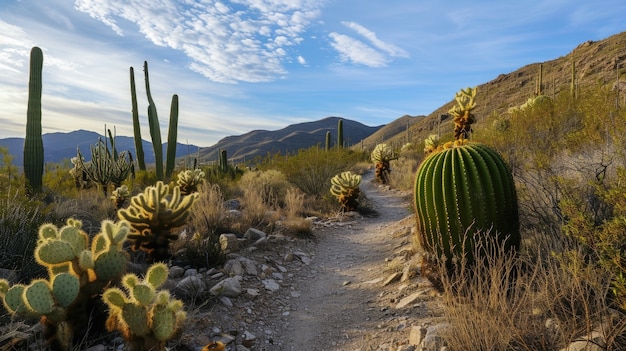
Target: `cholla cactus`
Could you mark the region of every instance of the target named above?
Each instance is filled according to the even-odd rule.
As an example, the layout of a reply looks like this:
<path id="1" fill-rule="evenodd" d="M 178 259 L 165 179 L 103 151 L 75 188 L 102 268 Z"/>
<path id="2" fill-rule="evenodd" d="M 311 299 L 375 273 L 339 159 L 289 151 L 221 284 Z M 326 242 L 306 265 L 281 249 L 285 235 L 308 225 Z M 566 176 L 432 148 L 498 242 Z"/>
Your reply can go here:
<path id="1" fill-rule="evenodd" d="M 124 204 L 126 200 L 130 195 L 130 191 L 126 185 L 122 185 L 114 190 L 111 197 L 110 197 L 114 204 L 116 209 L 121 209 Z"/>
<path id="2" fill-rule="evenodd" d="M 358 205 L 358 198 L 360 194 L 360 190 L 359 186 L 361 182 L 361 176 L 348 171 L 334 176 L 331 180 L 331 188 L 330 190 L 331 194 L 335 196 L 340 204 L 343 210 L 350 211 L 357 209 Z"/>
<path id="3" fill-rule="evenodd" d="M 162 263 L 156 263 L 149 268 L 144 279 L 140 280 L 135 274 L 128 274 L 121 279 L 125 291 L 116 287 L 107 289 L 103 294 L 102 298 L 109 308 L 109 316 L 105 325 L 109 331 L 118 330 L 127 342 L 127 351 L 152 350 L 156 351 L 165 350 L 165 343 L 174 336 L 186 318 L 186 314 L 183 308 L 183 302 L 172 298 L 167 290 L 156 291 L 168 278 L 168 267 Z"/>
<path id="4" fill-rule="evenodd" d="M 115 187 L 119 187 L 124 180 L 128 179 L 133 170 L 133 165 L 130 159 L 130 154 L 126 151 L 116 154 L 110 150 L 106 142 L 99 139 L 97 144 L 91 146 L 91 161 L 84 163 L 84 158 L 78 149 L 76 160 L 78 167 L 85 173 L 87 177 L 98 185 L 106 195 L 109 184 L 113 184 Z"/>
<path id="5" fill-rule="evenodd" d="M 475 122 L 475 118 L 471 111 L 477 106 L 474 100 L 476 95 L 477 89 L 468 87 L 469 88 L 463 89 L 456 93 L 455 98 L 457 105 L 448 111 L 453 117 L 453 121 L 455 125 L 454 134 L 455 139 L 468 139 L 472 130 L 471 125 Z"/>
<path id="6" fill-rule="evenodd" d="M 87 332 L 89 315 L 96 306 L 93 305 L 93 296 L 100 294 L 105 286 L 115 283 L 125 273 L 128 256 L 122 247 L 129 230 L 128 223 L 123 221 L 116 224 L 111 221 L 103 221 L 100 233 L 95 236 L 90 244 L 89 237 L 81 228 L 81 222 L 70 218 L 64 227 L 58 228 L 51 224 L 44 224 L 39 229 L 37 246 L 35 250 L 35 258 L 37 262 L 48 269 L 49 279 L 35 279 L 29 284 L 16 284 L 12 286 L 5 279 L 0 279 L 0 292 L 5 308 L 9 313 L 23 317 L 39 317 L 45 328 L 44 334 L 52 350 L 72 350 L 73 335 L 82 335 Z"/>
<path id="7" fill-rule="evenodd" d="M 133 250 L 143 250 L 154 260 L 161 261 L 169 258 L 169 243 L 178 239 L 178 234 L 172 233 L 172 229 L 184 225 L 190 213 L 190 209 L 199 194 L 195 193 L 182 197 L 179 186 L 174 187 L 169 197 L 170 187 L 159 180 L 155 186 L 147 187 L 144 192 L 132 197 L 130 204 L 127 208 L 118 211 L 118 217 L 129 222 L 132 228 L 128 238 L 133 244 Z"/>
<path id="8" fill-rule="evenodd" d="M 387 184 L 389 180 L 389 173 L 391 172 L 390 163 L 391 160 L 397 159 L 395 153 L 391 147 L 384 143 L 376 145 L 374 149 L 371 154 L 371 159 L 375 164 L 376 169 L 375 176 L 378 181 L 383 184 Z"/>
<path id="9" fill-rule="evenodd" d="M 196 169 L 192 170 L 186 170 L 178 174 L 177 184 L 179 187 L 182 195 L 187 195 L 192 193 L 197 192 L 199 184 L 200 186 L 204 180 L 205 174 L 201 169 Z"/>

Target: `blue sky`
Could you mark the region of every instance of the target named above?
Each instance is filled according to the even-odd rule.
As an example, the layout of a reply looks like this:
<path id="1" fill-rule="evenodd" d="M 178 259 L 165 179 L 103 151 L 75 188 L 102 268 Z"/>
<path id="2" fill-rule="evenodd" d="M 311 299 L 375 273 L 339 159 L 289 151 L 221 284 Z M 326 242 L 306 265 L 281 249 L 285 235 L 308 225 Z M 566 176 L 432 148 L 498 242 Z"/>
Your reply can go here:
<path id="1" fill-rule="evenodd" d="M 30 48 L 37 45 L 44 51 L 43 133 L 87 129 L 102 133 L 105 125 L 116 128 L 118 135 L 132 135 L 129 66 L 135 67 L 143 139 L 149 139 L 142 65 L 148 60 L 151 88 L 159 114 L 163 137 L 166 138 L 170 103 L 173 94 L 179 94 L 180 108 L 178 140 L 208 147 L 227 135 L 238 135 L 256 129 L 276 130 L 295 123 L 335 116 L 356 120 L 371 126 L 386 124 L 403 115 L 426 115 L 452 99 L 458 89 L 484 83 L 527 64 L 555 59 L 568 53 L 579 44 L 588 40 L 599 40 L 626 30 L 626 2 L 619 0 L 580 1 L 576 0 L 478 1 L 350 0 L 32 0 L 1 0 L 0 9 L 0 138 L 25 135 L 29 57 Z"/>

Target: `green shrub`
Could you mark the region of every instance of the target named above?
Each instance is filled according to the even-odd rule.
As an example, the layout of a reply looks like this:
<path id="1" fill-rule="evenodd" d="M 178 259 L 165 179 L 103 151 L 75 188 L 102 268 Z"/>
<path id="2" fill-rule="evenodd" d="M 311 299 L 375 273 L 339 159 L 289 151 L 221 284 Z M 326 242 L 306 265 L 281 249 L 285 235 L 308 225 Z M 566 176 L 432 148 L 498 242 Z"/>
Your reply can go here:
<path id="1" fill-rule="evenodd" d="M 294 155 L 273 157 L 264 167 L 277 169 L 285 175 L 288 181 L 293 184 L 308 195 L 317 198 L 321 198 L 328 193 L 330 186 L 330 179 L 337 174 L 349 169 L 358 162 L 363 160 L 367 155 L 345 149 L 334 149 L 327 151 L 316 146 L 308 149 L 303 149 Z"/>

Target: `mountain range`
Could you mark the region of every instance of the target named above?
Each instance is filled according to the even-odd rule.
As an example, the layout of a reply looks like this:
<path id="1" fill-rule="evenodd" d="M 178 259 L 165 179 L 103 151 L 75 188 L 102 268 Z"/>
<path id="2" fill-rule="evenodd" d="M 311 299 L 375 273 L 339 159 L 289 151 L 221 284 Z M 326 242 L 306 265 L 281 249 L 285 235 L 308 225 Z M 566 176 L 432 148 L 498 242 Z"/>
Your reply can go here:
<path id="1" fill-rule="evenodd" d="M 529 64 L 509 73 L 499 75 L 489 82 L 478 85 L 477 107 L 475 111 L 478 126 L 489 114 L 502 114 L 513 106 L 519 106 L 536 93 L 539 73 L 542 72 L 541 93 L 553 97 L 565 89 L 569 90 L 572 77 L 572 64 L 575 68 L 575 89 L 596 84 L 611 84 L 626 97 L 626 82 L 620 78 L 626 73 L 626 31 L 599 41 L 587 41 L 580 44 L 567 55 L 548 61 Z M 300 149 L 316 145 L 324 146 L 326 133 L 330 130 L 333 146 L 337 138 L 337 121 L 342 117 L 328 117 L 317 121 L 294 124 L 276 131 L 256 130 L 240 135 L 225 137 L 211 147 L 177 144 L 177 157 L 188 155 L 203 163 L 216 162 L 220 150 L 226 150 L 229 160 L 236 162 L 248 161 L 274 153 L 293 153 Z M 408 141 L 420 142 L 439 128 L 443 130 L 452 130 L 450 118 L 446 118 L 446 113 L 455 104 L 452 95 L 450 101 L 426 116 L 416 116 L 404 115 L 385 125 L 368 126 L 353 120 L 343 119 L 345 145 L 370 149 L 378 143 L 387 142 L 399 146 Z M 48 133 L 43 136 L 46 162 L 60 162 L 75 156 L 78 147 L 88 160 L 89 146 L 104 136 L 89 131 L 79 130 L 68 133 Z M 23 138 L 0 138 L 0 147 L 6 147 L 13 158 L 13 164 L 22 167 Z M 130 150 L 134 155 L 134 142 L 132 137 L 116 136 L 117 150 Z M 150 142 L 143 140 L 146 163 L 154 162 L 154 156 Z"/>

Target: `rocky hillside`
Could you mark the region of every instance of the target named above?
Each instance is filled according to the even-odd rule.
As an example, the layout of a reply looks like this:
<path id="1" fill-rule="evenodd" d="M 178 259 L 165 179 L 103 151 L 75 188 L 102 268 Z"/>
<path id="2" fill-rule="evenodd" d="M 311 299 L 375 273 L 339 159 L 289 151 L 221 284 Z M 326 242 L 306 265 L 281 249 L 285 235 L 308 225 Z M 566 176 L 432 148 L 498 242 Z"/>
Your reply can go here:
<path id="1" fill-rule="evenodd" d="M 566 55 L 549 61 L 532 63 L 506 74 L 501 74 L 491 81 L 478 85 L 477 107 L 475 111 L 479 123 L 492 113 L 500 114 L 506 112 L 511 106 L 519 106 L 535 93 L 540 69 L 542 65 L 543 76 L 542 93 L 549 96 L 555 96 L 563 91 L 569 91 L 572 73 L 572 63 L 575 63 L 577 89 L 595 84 L 609 84 L 615 87 L 618 76 L 621 78 L 618 87 L 626 86 L 626 80 L 622 77 L 626 71 L 626 31 L 599 41 L 587 41 L 579 45 Z M 454 103 L 453 96 L 450 96 L 450 101 L 425 117 L 415 121 L 410 128 L 410 134 L 413 142 L 421 142 L 431 133 L 436 132 L 440 116 L 447 113 Z M 386 141 L 401 146 L 406 141 L 406 133 L 403 129 L 393 136 L 387 136 Z M 440 126 L 442 131 L 451 131 L 450 120 L 444 120 Z M 380 138 L 373 136 L 363 142 L 367 144 L 373 144 L 380 143 Z"/>

